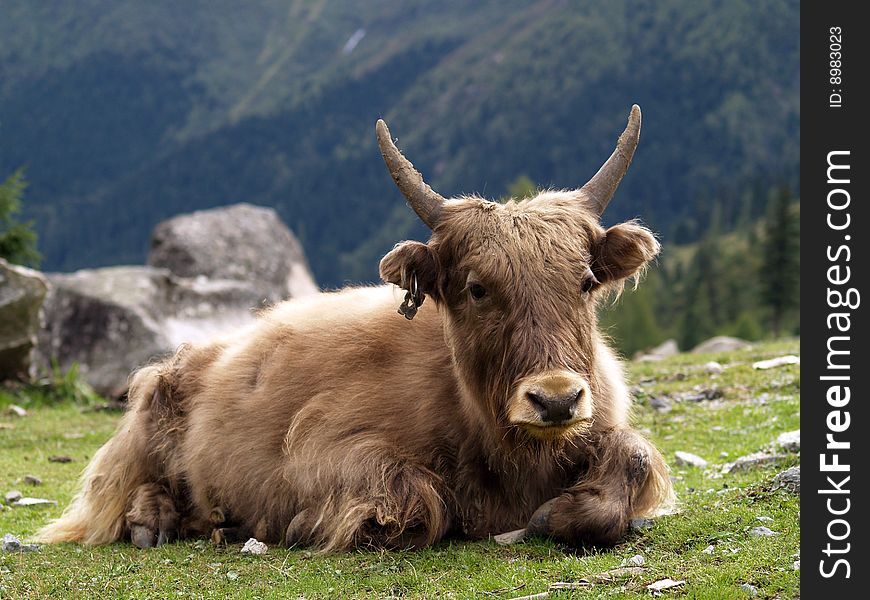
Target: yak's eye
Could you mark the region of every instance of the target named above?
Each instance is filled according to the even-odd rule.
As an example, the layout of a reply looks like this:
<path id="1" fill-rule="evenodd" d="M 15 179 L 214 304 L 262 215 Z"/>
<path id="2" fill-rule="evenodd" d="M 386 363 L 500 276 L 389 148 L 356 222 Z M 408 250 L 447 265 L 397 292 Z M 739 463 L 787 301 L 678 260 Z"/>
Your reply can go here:
<path id="1" fill-rule="evenodd" d="M 487 292 L 485 288 L 481 285 L 476 283 L 471 283 L 468 287 L 469 292 L 472 298 L 476 301 L 480 301 L 486 296 Z"/>

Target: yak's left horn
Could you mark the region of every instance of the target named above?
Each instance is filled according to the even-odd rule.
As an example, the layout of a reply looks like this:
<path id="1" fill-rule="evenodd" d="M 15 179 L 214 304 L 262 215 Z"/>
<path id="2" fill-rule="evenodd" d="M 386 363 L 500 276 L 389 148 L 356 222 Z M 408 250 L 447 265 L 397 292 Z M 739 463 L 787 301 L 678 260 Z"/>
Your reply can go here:
<path id="1" fill-rule="evenodd" d="M 619 138 L 616 148 L 610 157 L 599 170 L 580 190 L 582 196 L 584 196 L 599 216 L 603 213 L 627 170 L 631 162 L 639 140 L 641 124 L 641 114 L 640 107 L 635 104 L 631 110 L 626 128 Z"/>
<path id="2" fill-rule="evenodd" d="M 426 184 L 421 175 L 414 167 L 412 163 L 404 157 L 394 144 L 388 128 L 385 122 L 379 119 L 376 125 L 376 132 L 379 146 L 385 162 L 392 177 L 412 208 L 420 218 L 430 229 L 434 229 L 438 222 L 445 199 Z"/>

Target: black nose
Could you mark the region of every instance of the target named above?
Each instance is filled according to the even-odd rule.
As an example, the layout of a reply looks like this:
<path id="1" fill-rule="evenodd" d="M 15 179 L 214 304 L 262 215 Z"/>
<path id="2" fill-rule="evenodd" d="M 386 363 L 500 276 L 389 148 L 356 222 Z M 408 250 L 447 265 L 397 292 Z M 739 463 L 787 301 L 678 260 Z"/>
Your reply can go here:
<path id="1" fill-rule="evenodd" d="M 574 415 L 577 404 L 583 390 L 573 390 L 567 393 L 561 394 L 551 394 L 539 389 L 531 390 L 526 393 L 528 399 L 538 412 L 544 422 L 548 422 L 557 423 L 570 420 Z"/>

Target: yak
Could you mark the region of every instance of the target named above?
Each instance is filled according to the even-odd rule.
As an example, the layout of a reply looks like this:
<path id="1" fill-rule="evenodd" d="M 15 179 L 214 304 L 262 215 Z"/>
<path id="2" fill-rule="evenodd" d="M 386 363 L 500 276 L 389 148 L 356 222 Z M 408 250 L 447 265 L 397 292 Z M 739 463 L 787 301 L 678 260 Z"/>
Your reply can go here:
<path id="1" fill-rule="evenodd" d="M 198 535 L 229 542 L 253 537 L 272 544 L 308 546 L 327 553 L 366 546 L 393 549 L 422 548 L 449 536 L 478 540 L 518 528 L 572 545 L 612 546 L 623 536 L 632 518 L 652 515 L 673 498 L 667 465 L 654 445 L 630 425 L 631 400 L 621 362 L 596 324 L 599 304 L 640 274 L 661 248 L 655 236 L 636 220 L 604 228 L 599 220 L 631 161 L 640 136 L 641 112 L 635 104 L 614 152 L 590 181 L 576 190 L 543 190 L 532 198 L 493 202 L 474 195 L 446 199 L 433 190 L 397 148 L 384 121 L 376 122 L 377 142 L 393 180 L 432 235 L 428 242 L 399 242 L 379 263 L 383 286 L 356 287 L 280 303 L 263 310 L 251 326 L 209 343 L 182 346 L 171 356 L 141 368 L 130 380 L 128 408 L 112 438 L 90 460 L 71 505 L 37 535 L 42 541 L 99 544 L 125 540 L 144 548 Z"/>

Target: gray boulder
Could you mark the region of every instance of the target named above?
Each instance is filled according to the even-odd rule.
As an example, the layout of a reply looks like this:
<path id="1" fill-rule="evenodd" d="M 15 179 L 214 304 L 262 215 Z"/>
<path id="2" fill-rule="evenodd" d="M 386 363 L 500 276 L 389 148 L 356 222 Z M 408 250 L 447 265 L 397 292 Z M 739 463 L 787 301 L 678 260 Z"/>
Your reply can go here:
<path id="1" fill-rule="evenodd" d="M 253 286 L 264 299 L 270 302 L 316 293 L 318 288 L 310 272 L 300 243 L 279 217 L 275 210 L 242 203 L 178 216 L 158 224 L 153 233 L 148 261 L 149 266 L 165 268 L 178 277 L 191 277 L 204 276 L 210 279 L 222 279 L 242 281 Z"/>
<path id="2" fill-rule="evenodd" d="M 149 266 L 114 267 L 48 275 L 53 288 L 45 303 L 46 325 L 39 338 L 40 365 L 48 369 L 55 358 L 62 370 L 78 363 L 81 375 L 100 393 L 114 398 L 126 391 L 128 376 L 134 369 L 176 349 L 181 343 L 199 343 L 252 322 L 252 310 L 292 297 L 318 293 L 299 242 L 272 209 L 240 204 L 176 217 L 158 225 L 153 232 Z"/>
<path id="3" fill-rule="evenodd" d="M 667 340 L 654 348 L 639 352 L 634 356 L 634 360 L 638 362 L 656 362 L 675 355 L 679 353 L 679 349 L 676 340 L 672 339 Z"/>
<path id="4" fill-rule="evenodd" d="M 0 381 L 8 379 L 28 379 L 34 374 L 31 354 L 37 343 L 37 336 L 41 323 L 41 311 L 48 287 L 45 277 L 39 272 L 23 267 L 11 264 L 0 258 Z"/>
<path id="5" fill-rule="evenodd" d="M 697 354 L 710 354 L 733 351 L 743 349 L 752 345 L 748 342 L 742 339 L 726 336 L 718 336 L 709 339 L 696 346 L 691 352 Z"/>
<path id="6" fill-rule="evenodd" d="M 45 304 L 46 324 L 39 337 L 39 355 L 42 366 L 49 369 L 53 357 L 63 370 L 78 363 L 81 376 L 101 394 L 116 398 L 126 390 L 128 377 L 131 371 L 157 357 L 172 351 L 184 342 L 198 342 L 252 321 L 251 309 L 259 306 L 260 292 L 244 282 L 198 278 L 178 278 L 165 269 L 129 266 L 84 270 L 69 274 L 48 274 L 52 287 Z"/>

